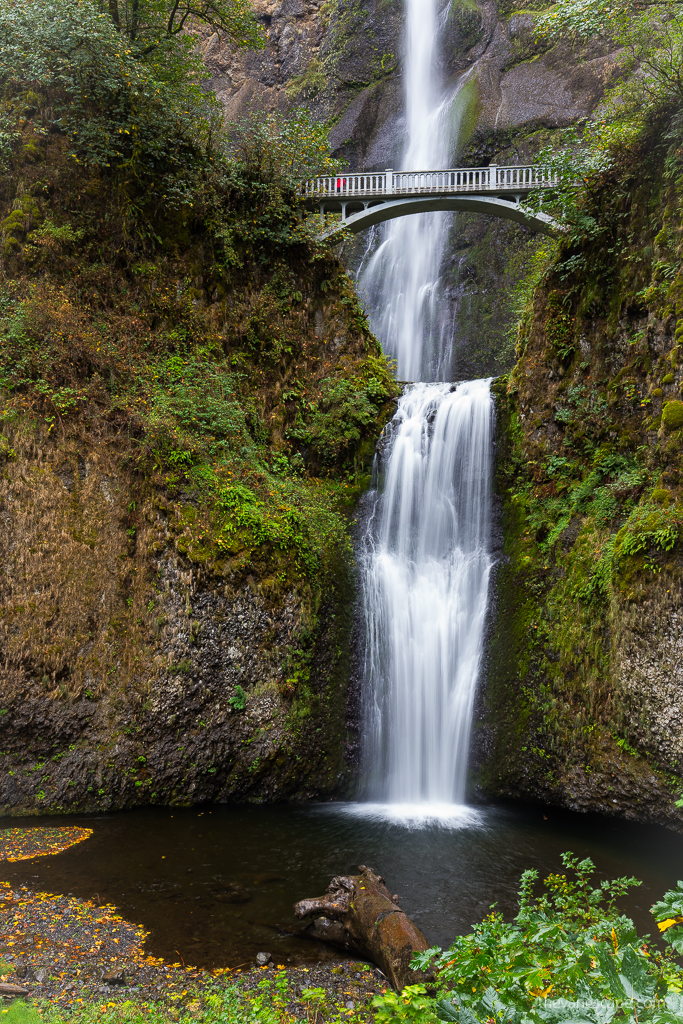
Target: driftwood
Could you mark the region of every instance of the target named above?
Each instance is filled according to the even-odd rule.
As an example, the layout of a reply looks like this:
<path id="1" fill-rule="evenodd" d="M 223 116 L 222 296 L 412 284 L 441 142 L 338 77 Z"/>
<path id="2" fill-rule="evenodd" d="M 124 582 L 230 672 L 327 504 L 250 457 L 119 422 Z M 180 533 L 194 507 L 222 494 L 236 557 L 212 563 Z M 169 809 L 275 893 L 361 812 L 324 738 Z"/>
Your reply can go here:
<path id="1" fill-rule="evenodd" d="M 325 896 L 315 899 L 305 899 L 296 904 L 294 910 L 298 918 L 314 918 L 304 932 L 308 936 L 331 943 L 375 962 L 395 989 L 400 990 L 406 985 L 424 981 L 426 975 L 409 967 L 413 953 L 428 949 L 428 944 L 422 933 L 400 908 L 397 896 L 391 896 L 383 881 L 372 869 L 359 865 L 360 876 L 335 876 L 328 886 Z"/>

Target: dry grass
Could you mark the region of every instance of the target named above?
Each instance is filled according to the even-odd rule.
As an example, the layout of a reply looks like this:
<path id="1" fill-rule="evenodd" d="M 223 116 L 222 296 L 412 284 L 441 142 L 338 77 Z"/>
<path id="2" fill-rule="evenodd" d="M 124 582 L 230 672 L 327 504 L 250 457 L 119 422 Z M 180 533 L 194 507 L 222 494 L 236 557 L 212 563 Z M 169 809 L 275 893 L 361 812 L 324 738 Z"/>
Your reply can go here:
<path id="1" fill-rule="evenodd" d="M 22 674 L 41 682 L 52 698 L 78 696 L 86 690 L 98 697 L 115 681 L 126 686 L 147 661 L 144 637 L 146 627 L 142 612 L 143 591 L 149 588 L 148 571 L 138 544 L 131 543 L 129 510 L 133 488 L 115 453 L 105 444 L 91 449 L 41 443 L 40 427 L 25 417 L 7 431 L 15 448 L 24 449 L 32 442 L 36 454 L 30 462 L 20 458 L 7 461 L 0 483 L 0 508 L 4 526 L 0 538 L 0 559 L 3 569 L 0 579 L 0 642 L 7 665 L 21 666 Z"/>

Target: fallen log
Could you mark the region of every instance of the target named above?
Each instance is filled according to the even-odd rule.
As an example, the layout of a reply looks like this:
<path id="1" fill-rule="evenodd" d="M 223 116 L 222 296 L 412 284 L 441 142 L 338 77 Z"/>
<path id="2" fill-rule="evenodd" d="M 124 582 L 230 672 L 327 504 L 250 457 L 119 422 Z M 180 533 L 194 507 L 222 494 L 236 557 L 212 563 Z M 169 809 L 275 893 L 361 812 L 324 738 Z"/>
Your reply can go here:
<path id="1" fill-rule="evenodd" d="M 304 932 L 310 937 L 331 943 L 347 951 L 375 962 L 395 989 L 400 990 L 407 985 L 427 980 L 424 972 L 414 970 L 409 966 L 413 953 L 428 949 L 428 943 L 421 932 L 399 906 L 398 897 L 390 894 L 382 878 L 370 868 L 359 864 L 360 876 L 334 876 L 323 897 L 299 901 L 294 908 L 296 916 L 301 919 L 309 917 L 313 919 Z"/>

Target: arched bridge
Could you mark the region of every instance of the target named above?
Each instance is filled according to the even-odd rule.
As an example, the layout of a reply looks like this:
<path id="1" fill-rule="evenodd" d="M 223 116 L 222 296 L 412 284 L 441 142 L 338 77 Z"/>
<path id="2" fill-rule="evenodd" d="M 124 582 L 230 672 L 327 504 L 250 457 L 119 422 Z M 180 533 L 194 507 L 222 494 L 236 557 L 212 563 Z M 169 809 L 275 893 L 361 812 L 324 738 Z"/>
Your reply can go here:
<path id="1" fill-rule="evenodd" d="M 557 187 L 560 177 L 548 168 L 536 166 L 505 166 L 493 164 L 482 168 L 461 168 L 433 171 L 394 171 L 390 169 L 380 172 L 316 177 L 301 183 L 301 192 L 309 208 L 319 207 L 325 237 L 329 237 L 344 229 L 357 233 L 375 224 L 411 214 L 438 211 L 466 211 L 498 216 L 518 222 L 539 233 L 554 235 L 560 231 L 558 224 L 548 215 L 541 212 L 532 213 L 524 209 L 521 200 L 533 190 Z M 341 220 L 325 227 L 325 213 L 340 213 Z"/>

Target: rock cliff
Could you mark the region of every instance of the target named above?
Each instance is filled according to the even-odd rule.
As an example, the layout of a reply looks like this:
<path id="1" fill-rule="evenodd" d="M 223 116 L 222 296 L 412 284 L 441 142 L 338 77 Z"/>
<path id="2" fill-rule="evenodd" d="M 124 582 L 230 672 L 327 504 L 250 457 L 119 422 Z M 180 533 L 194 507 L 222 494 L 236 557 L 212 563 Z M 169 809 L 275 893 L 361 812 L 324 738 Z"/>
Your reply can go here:
<path id="1" fill-rule="evenodd" d="M 255 179 L 201 178 L 192 203 L 149 213 L 144 234 L 134 235 L 118 181 L 71 161 L 59 133 L 36 135 L 25 117 L 22 144 L 0 178 L 3 277 L 0 306 L 0 721 L 2 725 L 0 812 L 17 814 L 114 808 L 138 804 L 328 796 L 341 790 L 349 777 L 346 699 L 351 667 L 353 509 L 397 389 L 344 270 L 332 253 L 303 230 L 296 204 L 286 188 Z"/>
<path id="2" fill-rule="evenodd" d="M 683 791 L 683 676 L 681 664 L 683 589 L 683 503 L 681 453 L 683 406 L 681 290 L 680 126 L 671 112 L 663 112 L 641 140 L 625 153 L 587 198 L 585 213 L 595 230 L 563 246 L 556 262 L 539 287 L 521 327 L 517 365 L 495 385 L 499 414 L 498 486 L 502 509 L 503 536 L 487 660 L 487 683 L 478 734 L 479 782 L 488 793 L 531 796 L 563 806 L 683 825 L 683 808 L 675 806 Z"/>

